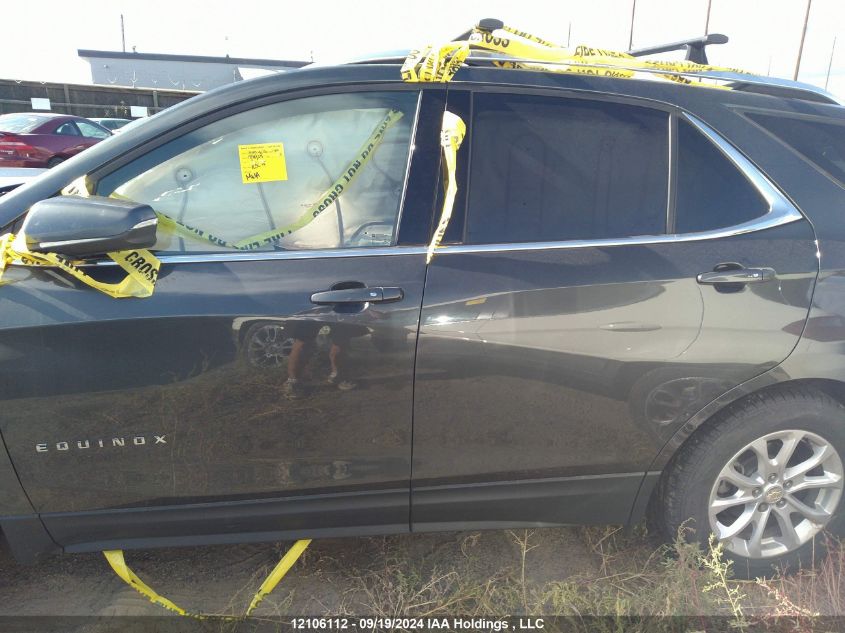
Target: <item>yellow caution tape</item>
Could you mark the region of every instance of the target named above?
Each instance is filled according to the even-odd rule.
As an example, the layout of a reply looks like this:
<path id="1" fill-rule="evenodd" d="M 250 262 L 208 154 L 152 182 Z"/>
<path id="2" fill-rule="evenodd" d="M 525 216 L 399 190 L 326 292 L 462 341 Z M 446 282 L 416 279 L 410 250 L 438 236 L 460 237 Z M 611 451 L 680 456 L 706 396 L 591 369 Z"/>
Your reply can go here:
<path id="1" fill-rule="evenodd" d="M 153 603 L 183 616 L 195 617 L 202 618 L 201 614 L 194 614 L 188 612 L 171 601 L 159 595 L 141 580 L 126 564 L 122 550 L 111 550 L 102 552 L 112 568 L 119 577 L 131 587 L 146 597 Z"/>
<path id="2" fill-rule="evenodd" d="M 147 297 L 153 294 L 160 266 L 159 260 L 148 250 L 140 249 L 113 252 L 106 254 L 128 274 L 120 283 L 107 283 L 99 281 L 84 272 L 72 261 L 56 253 L 38 253 L 30 251 L 26 243 L 26 236 L 22 233 L 15 235 L 10 233 L 0 237 L 0 286 L 10 282 L 2 278 L 7 267 L 14 264 L 28 266 L 45 266 L 56 267 L 90 287 L 115 298 L 138 297 Z"/>
<path id="3" fill-rule="evenodd" d="M 437 48 L 428 46 L 421 50 L 413 50 L 406 59 L 400 71 L 403 80 L 407 82 L 446 82 L 450 81 L 470 52 L 469 42 L 452 42 Z"/>
<path id="4" fill-rule="evenodd" d="M 460 117 L 445 110 L 441 130 L 441 143 L 445 164 L 445 189 L 443 205 L 439 222 L 427 250 L 426 263 L 430 263 L 434 255 L 434 251 L 439 245 L 444 235 L 451 217 L 457 190 L 456 172 L 457 160 L 457 153 L 465 136 L 466 128 L 465 124 Z"/>
<path id="5" fill-rule="evenodd" d="M 288 551 L 265 580 L 257 591 L 246 612 L 246 616 L 249 616 L 260 603 L 277 585 L 295 563 L 309 545 L 311 541 L 310 539 L 303 539 L 296 542 Z"/>
<path id="6" fill-rule="evenodd" d="M 466 41 L 454 41 L 439 47 L 428 46 L 421 51 L 413 51 L 406 59 L 401 71 L 403 80 L 411 82 L 424 81 L 444 82 L 450 80 L 473 48 L 494 52 L 517 58 L 513 61 L 494 61 L 497 66 L 561 73 L 575 73 L 627 78 L 635 77 L 638 71 L 656 72 L 656 76 L 675 82 L 721 89 L 729 89 L 722 85 L 697 83 L 679 73 L 688 74 L 708 72 L 725 72 L 749 74 L 741 69 L 700 64 L 689 61 L 660 61 L 640 59 L 624 52 L 581 46 L 576 47 L 573 51 L 514 28 L 504 25 L 500 28 L 491 30 L 474 27 Z"/>
<path id="7" fill-rule="evenodd" d="M 0 286 L 11 282 L 2 278 L 7 267 L 12 265 L 57 267 L 88 286 L 115 298 L 136 297 L 148 297 L 153 294 L 160 267 L 160 262 L 149 250 L 141 249 L 107 253 L 109 257 L 128 273 L 120 283 L 108 283 L 100 282 L 84 272 L 72 261 L 58 253 L 36 253 L 28 250 L 23 232 L 16 236 L 12 233 L 0 236 Z M 390 110 L 373 131 L 344 171 L 320 197 L 320 201 L 314 204 L 295 221 L 289 225 L 234 242 L 220 237 L 206 230 L 191 226 L 157 211 L 158 228 L 220 247 L 242 250 L 251 250 L 276 243 L 286 236 L 310 224 L 344 193 L 369 161 L 391 127 L 404 116 L 399 110 Z M 85 179 L 78 179 L 64 190 L 69 194 L 89 196 Z M 114 197 L 124 197 L 113 193 Z"/>
<path id="8" fill-rule="evenodd" d="M 314 204 L 293 223 L 269 231 L 236 241 L 229 240 L 201 228 L 192 226 L 159 212 L 159 227 L 164 230 L 168 230 L 176 234 L 220 247 L 241 250 L 252 250 L 277 243 L 285 237 L 309 225 L 337 200 L 349 188 L 363 168 L 369 161 L 391 127 L 402 118 L 403 112 L 396 110 L 390 110 L 367 139 L 339 177 L 321 195 L 319 201 Z"/>
<path id="9" fill-rule="evenodd" d="M 139 578 L 125 562 L 123 550 L 112 550 L 103 552 L 104 556 L 115 573 L 132 588 L 159 606 L 183 616 L 198 619 L 206 619 L 211 618 L 227 620 L 240 620 L 250 616 L 255 609 L 266 596 L 271 593 L 311 543 L 311 539 L 300 539 L 292 546 L 280 560 L 261 585 L 243 616 L 230 616 L 189 612 L 156 592 Z"/>

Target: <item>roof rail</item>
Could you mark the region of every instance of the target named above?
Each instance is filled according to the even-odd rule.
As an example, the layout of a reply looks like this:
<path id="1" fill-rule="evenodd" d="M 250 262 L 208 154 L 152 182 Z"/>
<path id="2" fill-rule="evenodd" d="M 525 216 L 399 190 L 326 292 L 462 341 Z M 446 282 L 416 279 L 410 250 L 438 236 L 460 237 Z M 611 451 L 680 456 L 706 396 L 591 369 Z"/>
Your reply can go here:
<path id="1" fill-rule="evenodd" d="M 785 79 L 734 72 L 716 71 L 704 71 L 688 72 L 643 68 L 634 66 L 626 67 L 624 63 L 605 64 L 590 62 L 582 65 L 588 68 L 603 68 L 629 70 L 656 76 L 670 74 L 695 79 L 707 79 L 722 82 L 734 90 L 787 98 L 792 98 L 821 103 L 845 105 L 840 99 L 823 89 L 814 85 Z M 472 51 L 466 60 L 467 64 L 502 62 L 531 63 L 549 66 L 559 65 L 574 67 L 581 65 L 571 61 L 553 62 L 478 51 Z"/>
<path id="2" fill-rule="evenodd" d="M 722 72 L 704 72 L 686 73 L 672 70 L 672 74 L 693 78 L 704 78 L 724 82 L 734 90 L 821 103 L 845 105 L 842 100 L 818 86 L 774 77 Z M 521 62 L 553 65 L 552 62 L 535 60 L 479 51 L 473 51 L 464 62 L 468 65 L 490 64 L 494 62 Z M 399 50 L 364 56 L 342 62 L 346 64 L 375 64 L 400 63 L 404 61 L 410 50 Z M 668 72 L 654 69 L 635 68 L 636 72 L 659 74 Z M 589 67 L 600 67 L 600 64 L 590 63 Z M 561 65 L 577 65 L 569 62 L 561 62 Z M 607 68 L 625 68 L 617 64 Z"/>
<path id="3" fill-rule="evenodd" d="M 637 57 L 679 50 L 685 50 L 686 54 L 685 59 L 692 62 L 705 65 L 709 64 L 706 52 L 705 47 L 709 45 L 726 44 L 729 40 L 725 34 L 712 33 L 702 37 L 688 39 L 675 42 L 636 49 L 629 50 L 627 54 Z"/>

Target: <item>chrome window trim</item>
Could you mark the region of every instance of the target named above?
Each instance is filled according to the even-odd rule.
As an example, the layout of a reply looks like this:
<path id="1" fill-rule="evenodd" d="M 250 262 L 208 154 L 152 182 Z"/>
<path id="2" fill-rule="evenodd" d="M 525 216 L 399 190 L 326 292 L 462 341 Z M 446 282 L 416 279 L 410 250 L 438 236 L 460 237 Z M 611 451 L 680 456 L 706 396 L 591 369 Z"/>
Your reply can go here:
<path id="1" fill-rule="evenodd" d="M 411 255 L 424 255 L 427 250 L 425 246 L 387 246 L 383 247 L 366 247 L 314 250 L 266 251 L 243 252 L 239 251 L 210 253 L 156 255 L 162 264 L 166 264 L 261 261 L 363 257 Z M 81 265 L 108 266 L 116 266 L 116 262 L 109 260 L 99 260 L 92 262 L 86 262 Z"/>
<path id="2" fill-rule="evenodd" d="M 487 252 L 504 251 L 533 251 L 538 250 L 660 244 L 680 242 L 689 242 L 718 239 L 769 229 L 803 219 L 803 215 L 778 189 L 771 180 L 740 152 L 715 131 L 695 116 L 685 112 L 680 115 L 701 132 L 732 162 L 757 190 L 768 205 L 769 209 L 767 213 L 757 218 L 740 224 L 713 230 L 693 233 L 680 233 L 586 240 L 501 244 L 455 245 L 447 245 L 437 249 L 436 254 Z"/>
<path id="3" fill-rule="evenodd" d="M 382 247 L 360 247 L 329 249 L 243 252 L 239 251 L 212 253 L 207 252 L 189 253 L 154 253 L 161 263 L 191 263 L 251 261 L 297 259 L 319 259 L 341 257 L 403 255 L 425 253 L 426 247 L 399 247 L 391 245 Z M 392 240 L 396 242 L 404 211 L 413 156 L 416 148 L 416 141 L 423 91 L 419 88 L 409 138 L 403 186 L 401 191 Z M 110 266 L 117 264 L 113 261 L 106 259 L 91 262 L 87 262 L 81 265 Z M 345 92 L 332 92 L 328 95 L 349 94 Z M 142 223 L 132 228 L 141 228 Z M 370 92 L 380 92 L 376 88 Z"/>
<path id="4" fill-rule="evenodd" d="M 417 96 L 417 102 L 415 110 L 414 117 L 410 132 L 407 157 L 404 174 L 404 180 L 395 222 L 393 229 L 393 233 L 391 246 L 395 244 L 399 237 L 399 231 L 404 213 L 407 193 L 409 182 L 411 167 L 416 147 L 419 120 L 423 95 L 423 91 L 419 90 Z"/>
<path id="5" fill-rule="evenodd" d="M 699 119 L 688 113 L 682 113 L 682 117 L 706 136 L 740 171 L 758 191 L 769 206 L 769 211 L 760 217 L 741 224 L 710 231 L 680 234 L 645 235 L 621 238 L 543 242 L 483 244 L 473 245 L 465 244 L 445 245 L 438 248 L 434 257 L 456 253 L 507 252 L 660 244 L 720 239 L 773 228 L 803 219 L 803 215 L 753 163 L 715 131 Z M 387 247 L 367 247 L 340 249 L 260 252 L 231 252 L 166 255 L 159 256 L 161 263 L 187 263 L 311 259 L 423 254 L 427 251 L 425 246 L 391 246 Z M 113 261 L 96 261 L 95 265 L 116 265 Z"/>

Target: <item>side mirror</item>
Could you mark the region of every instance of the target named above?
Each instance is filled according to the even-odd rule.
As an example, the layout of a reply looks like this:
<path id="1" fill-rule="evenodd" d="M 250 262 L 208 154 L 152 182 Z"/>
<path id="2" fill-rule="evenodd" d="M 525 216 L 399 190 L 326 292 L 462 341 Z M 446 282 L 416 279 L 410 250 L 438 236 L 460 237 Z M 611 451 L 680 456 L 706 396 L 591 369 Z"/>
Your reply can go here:
<path id="1" fill-rule="evenodd" d="M 34 252 L 56 252 L 64 255 L 86 257 L 109 252 L 152 247 L 156 240 L 157 217 L 150 205 L 103 197 L 58 196 L 40 201 L 31 207 L 21 228 L 26 237 L 28 248 Z"/>

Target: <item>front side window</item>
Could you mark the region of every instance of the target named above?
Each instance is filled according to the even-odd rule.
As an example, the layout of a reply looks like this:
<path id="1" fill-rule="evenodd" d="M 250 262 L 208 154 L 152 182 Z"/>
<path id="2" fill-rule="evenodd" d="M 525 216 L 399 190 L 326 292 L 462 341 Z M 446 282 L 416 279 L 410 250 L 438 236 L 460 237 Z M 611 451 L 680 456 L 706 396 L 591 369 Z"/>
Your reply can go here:
<path id="1" fill-rule="evenodd" d="M 60 125 L 56 129 L 55 134 L 59 135 L 72 136 L 79 136 L 80 134 L 79 130 L 73 122 L 68 121 Z"/>
<path id="2" fill-rule="evenodd" d="M 80 131 L 84 137 L 102 139 L 109 137 L 110 135 L 107 131 L 94 124 L 83 121 L 77 121 L 76 123 Z"/>
<path id="3" fill-rule="evenodd" d="M 167 252 L 233 250 L 314 249 L 392 245 L 395 239 L 418 95 L 417 91 L 372 93 L 367 92 L 310 97 L 278 103 L 235 114 L 175 139 L 103 178 L 97 186 L 98 195 L 111 195 L 149 204 L 160 214 L 157 250 Z"/>
<path id="4" fill-rule="evenodd" d="M 661 111 L 609 102 L 539 96 L 494 94 L 475 95 L 466 238 L 467 243 L 503 243 L 599 239 L 661 234 L 665 232 L 668 189 L 668 114 Z"/>
<path id="5" fill-rule="evenodd" d="M 770 208 L 759 192 L 734 164 L 705 136 L 686 121 L 681 120 L 678 124 L 678 175 L 675 218 L 675 233 L 685 233 L 706 231 L 734 226 L 754 219 L 766 214 Z"/>

